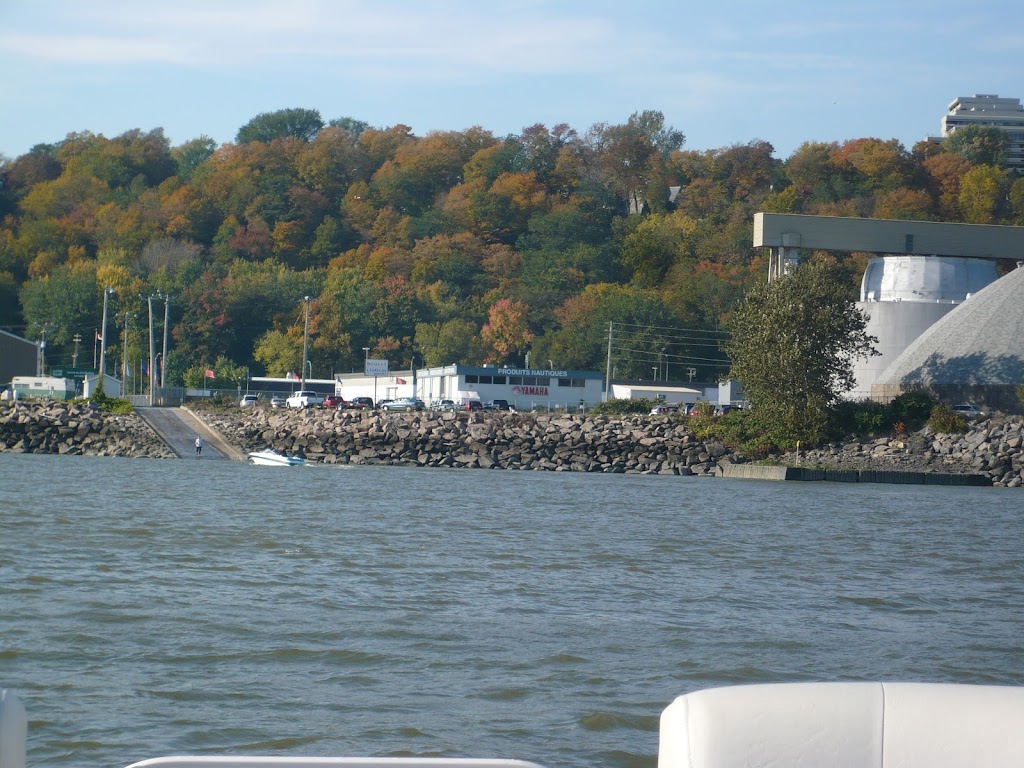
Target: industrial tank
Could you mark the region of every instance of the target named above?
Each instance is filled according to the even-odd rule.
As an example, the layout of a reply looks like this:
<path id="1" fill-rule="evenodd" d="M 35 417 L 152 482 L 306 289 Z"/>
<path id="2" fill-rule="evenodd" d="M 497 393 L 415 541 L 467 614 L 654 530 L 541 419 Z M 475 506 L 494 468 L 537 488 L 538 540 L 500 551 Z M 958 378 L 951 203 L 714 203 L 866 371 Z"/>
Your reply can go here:
<path id="1" fill-rule="evenodd" d="M 969 296 L 996 280 L 996 262 L 988 259 L 911 255 L 886 255 L 871 259 L 862 280 L 861 299 L 856 306 L 868 315 L 867 333 L 878 338 L 876 348 L 881 355 L 854 361 L 855 388 L 845 395 L 854 400 L 870 397 L 871 387 L 892 362 L 929 327 Z"/>

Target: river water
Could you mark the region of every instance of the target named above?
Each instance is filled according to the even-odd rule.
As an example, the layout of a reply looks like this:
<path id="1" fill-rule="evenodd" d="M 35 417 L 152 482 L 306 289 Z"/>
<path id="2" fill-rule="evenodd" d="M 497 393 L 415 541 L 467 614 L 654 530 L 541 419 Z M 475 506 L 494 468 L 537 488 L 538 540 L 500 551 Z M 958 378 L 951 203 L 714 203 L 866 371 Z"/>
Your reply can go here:
<path id="1" fill-rule="evenodd" d="M 825 680 L 905 680 L 1024 684 L 1024 505 L 1019 491 L 982 488 L 755 482 L 680 477 L 368 467 L 260 468 L 229 461 L 166 461 L 3 454 L 0 462 L 0 685 L 17 691 L 30 714 L 29 766 L 115 766 L 166 754 L 394 755 L 508 757 L 573 768 L 654 768 L 659 714 L 675 696 L 699 688 L 732 683 Z"/>

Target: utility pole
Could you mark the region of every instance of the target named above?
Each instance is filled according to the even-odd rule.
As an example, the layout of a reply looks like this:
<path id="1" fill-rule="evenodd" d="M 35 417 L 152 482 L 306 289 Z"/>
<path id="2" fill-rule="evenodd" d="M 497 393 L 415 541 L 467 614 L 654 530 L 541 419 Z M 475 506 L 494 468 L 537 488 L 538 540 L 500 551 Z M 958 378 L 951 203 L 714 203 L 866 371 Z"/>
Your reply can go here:
<path id="1" fill-rule="evenodd" d="M 613 329 L 614 322 L 609 322 L 608 342 L 606 366 L 606 381 L 604 397 L 604 402 L 607 402 L 610 397 L 611 383 L 611 375 L 612 371 L 611 364 L 612 351 Z"/>
<path id="2" fill-rule="evenodd" d="M 160 385 L 162 389 L 166 387 L 166 368 L 168 345 L 169 309 L 169 294 L 164 294 L 165 306 L 165 312 L 163 334 L 163 343 L 161 363 Z"/>
<path id="3" fill-rule="evenodd" d="M 127 382 L 128 372 L 128 364 L 127 357 L 129 341 L 129 325 L 130 313 L 126 311 L 124 319 L 124 336 L 122 360 L 122 388 L 124 388 Z"/>
<path id="4" fill-rule="evenodd" d="M 99 388 L 103 390 L 105 371 L 106 328 L 107 324 L 107 319 L 108 297 L 115 292 L 112 287 L 106 286 L 104 290 L 104 300 L 103 305 L 102 328 L 100 341 L 99 376 Z"/>
<path id="5" fill-rule="evenodd" d="M 81 333 L 76 333 L 73 337 L 74 345 L 74 349 L 72 357 L 72 367 L 77 368 L 78 347 L 81 340 Z"/>
<path id="6" fill-rule="evenodd" d="M 38 344 L 37 349 L 37 376 L 42 377 L 45 371 L 45 359 L 46 337 L 46 325 L 44 324 L 41 330 L 41 340 Z"/>
<path id="7" fill-rule="evenodd" d="M 149 398 L 149 405 L 152 407 L 155 403 L 154 398 L 155 376 L 154 366 L 155 360 L 153 325 L 153 316 L 152 305 L 153 295 L 147 296 L 149 315 L 149 381 L 150 385 Z"/>
<path id="8" fill-rule="evenodd" d="M 305 309 L 305 318 L 304 339 L 302 364 L 300 390 L 305 390 L 305 376 L 308 347 L 309 312 L 309 304 L 310 298 L 308 295 L 304 297 Z"/>

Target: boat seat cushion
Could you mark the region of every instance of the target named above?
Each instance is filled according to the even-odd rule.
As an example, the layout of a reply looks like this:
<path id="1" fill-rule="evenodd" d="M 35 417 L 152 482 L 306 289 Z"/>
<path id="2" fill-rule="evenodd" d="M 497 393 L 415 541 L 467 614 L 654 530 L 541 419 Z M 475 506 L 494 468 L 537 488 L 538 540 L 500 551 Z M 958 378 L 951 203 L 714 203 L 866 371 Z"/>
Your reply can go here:
<path id="1" fill-rule="evenodd" d="M 662 713 L 658 768 L 755 768 L 759 766 L 827 766 L 831 768 L 969 768 L 1024 766 L 1024 688 L 949 684 L 855 682 L 748 685 L 702 690 L 679 697 Z"/>

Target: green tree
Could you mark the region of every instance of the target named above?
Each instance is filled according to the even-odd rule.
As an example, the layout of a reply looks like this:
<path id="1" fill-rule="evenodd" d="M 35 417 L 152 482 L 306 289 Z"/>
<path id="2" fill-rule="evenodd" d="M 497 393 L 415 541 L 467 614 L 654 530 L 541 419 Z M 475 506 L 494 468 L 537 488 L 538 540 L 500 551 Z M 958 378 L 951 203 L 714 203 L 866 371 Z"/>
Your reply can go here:
<path id="1" fill-rule="evenodd" d="M 732 361 L 731 376 L 743 382 L 753 413 L 779 445 L 801 441 L 818 442 L 826 437 L 830 409 L 854 383 L 852 360 L 877 353 L 871 345 L 878 340 L 866 333 L 867 316 L 855 307 L 850 288 L 833 265 L 822 263 L 809 263 L 770 283 L 760 285 L 749 291 L 733 313 L 725 348 Z"/>
<path id="2" fill-rule="evenodd" d="M 949 151 L 959 155 L 976 165 L 989 165 L 998 167 L 1004 165 L 1006 160 L 1006 133 L 997 127 L 991 126 L 967 126 L 956 131 L 944 139 L 943 146 Z"/>
<path id="3" fill-rule="evenodd" d="M 183 179 L 190 179 L 197 168 L 212 156 L 216 148 L 216 144 L 213 139 L 205 135 L 188 141 L 171 150 L 171 155 L 177 165 L 177 175 Z"/>
<path id="4" fill-rule="evenodd" d="M 437 366 L 455 364 L 476 365 L 484 360 L 484 351 L 480 336 L 479 327 L 471 321 L 460 319 L 454 319 L 446 322 L 434 323 L 421 323 L 416 326 L 415 346 L 422 352 L 426 366 Z"/>
<path id="5" fill-rule="evenodd" d="M 236 139 L 237 144 L 245 144 L 255 141 L 267 143 L 277 138 L 292 137 L 308 141 L 314 138 L 325 125 L 318 111 L 299 108 L 292 108 L 265 113 L 260 113 L 239 129 Z"/>

